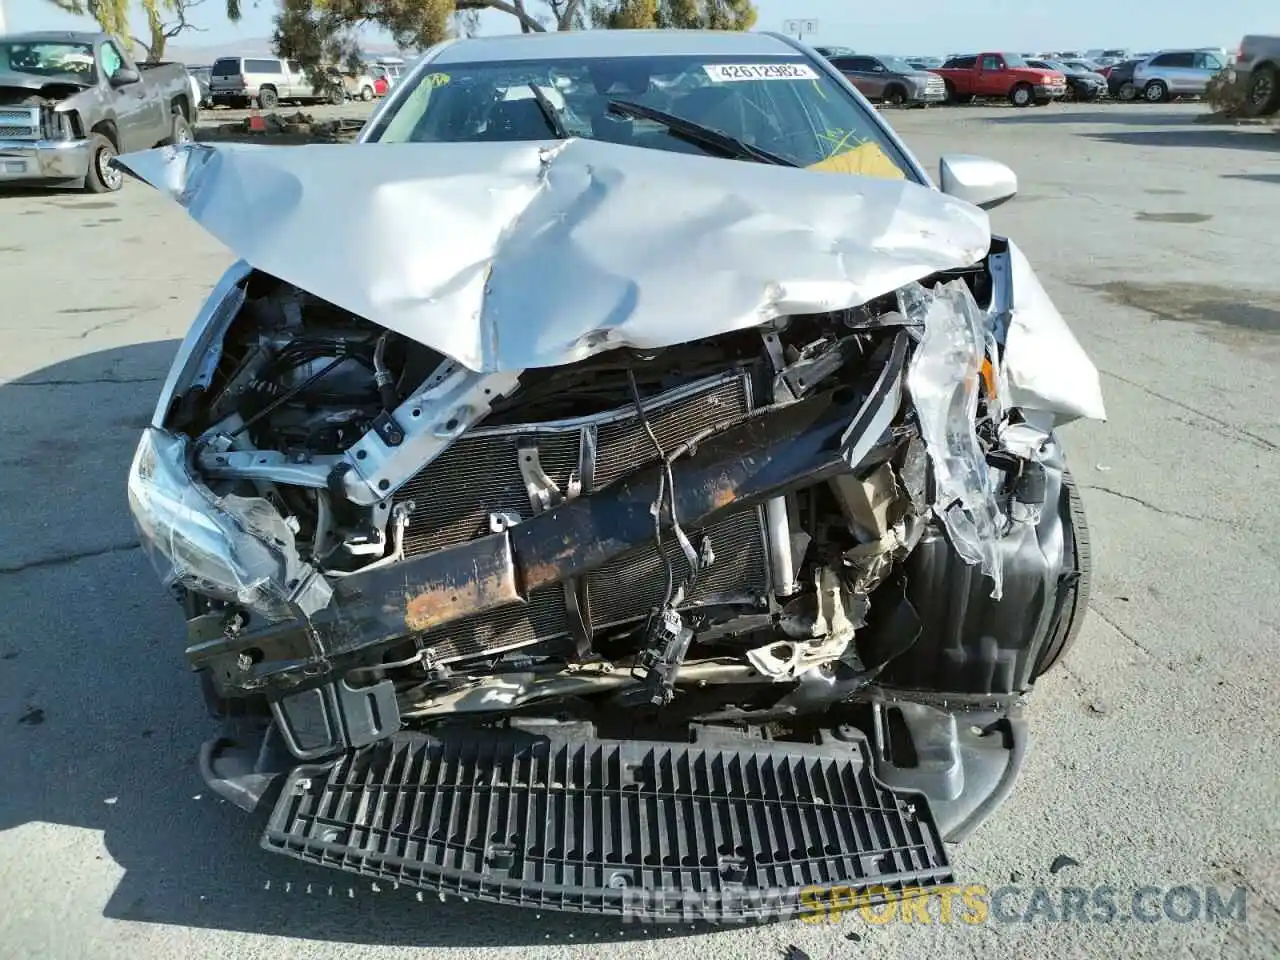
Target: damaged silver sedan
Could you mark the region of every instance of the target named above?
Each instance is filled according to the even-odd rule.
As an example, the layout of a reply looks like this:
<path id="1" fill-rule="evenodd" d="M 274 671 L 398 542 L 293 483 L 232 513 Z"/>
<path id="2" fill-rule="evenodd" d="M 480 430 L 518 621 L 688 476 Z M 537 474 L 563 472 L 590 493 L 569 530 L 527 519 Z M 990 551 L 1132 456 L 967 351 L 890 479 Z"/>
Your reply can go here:
<path id="1" fill-rule="evenodd" d="M 286 148 L 189 145 L 122 157 L 128 171 L 169 194 L 242 259 L 223 277 L 183 343 L 134 461 L 127 492 L 142 541 L 188 615 L 187 657 L 225 731 L 202 751 L 202 774 L 218 793 L 250 811 L 272 798 L 264 846 L 307 861 L 492 902 L 641 917 L 763 918 L 798 911 L 804 889 L 941 884 L 952 878 L 945 843 L 963 838 L 1008 795 L 1028 745 L 1022 698 L 1072 641 L 1088 601 L 1089 545 L 1082 509 L 1054 429 L 1070 419 L 1105 417 L 1096 373 L 1014 243 L 991 234 L 984 210 L 1017 189 L 1009 170 L 976 157 L 944 157 L 940 191 L 847 80 L 786 38 L 766 34 L 592 33 L 465 40 L 436 47 L 370 120 L 359 145 Z"/>

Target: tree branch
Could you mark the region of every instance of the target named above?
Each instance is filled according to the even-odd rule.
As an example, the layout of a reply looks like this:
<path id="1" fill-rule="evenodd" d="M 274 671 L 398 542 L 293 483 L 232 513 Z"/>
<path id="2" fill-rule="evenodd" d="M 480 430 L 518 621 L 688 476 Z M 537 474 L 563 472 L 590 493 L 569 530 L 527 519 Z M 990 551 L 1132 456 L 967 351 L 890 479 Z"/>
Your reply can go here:
<path id="1" fill-rule="evenodd" d="M 524 16 L 527 12 L 524 4 L 524 0 L 511 0 L 518 11 L 518 15 Z M 521 29 L 522 33 L 527 34 L 531 32 L 529 26 L 525 23 L 521 21 Z"/>
<path id="2" fill-rule="evenodd" d="M 456 0 L 455 9 L 461 11 L 491 9 L 513 16 L 530 32 L 545 32 L 545 27 L 535 18 L 526 11 L 505 0 Z"/>
<path id="3" fill-rule="evenodd" d="M 566 5 L 558 20 L 558 30 L 567 30 L 572 28 L 582 5 L 582 0 L 567 0 Z"/>

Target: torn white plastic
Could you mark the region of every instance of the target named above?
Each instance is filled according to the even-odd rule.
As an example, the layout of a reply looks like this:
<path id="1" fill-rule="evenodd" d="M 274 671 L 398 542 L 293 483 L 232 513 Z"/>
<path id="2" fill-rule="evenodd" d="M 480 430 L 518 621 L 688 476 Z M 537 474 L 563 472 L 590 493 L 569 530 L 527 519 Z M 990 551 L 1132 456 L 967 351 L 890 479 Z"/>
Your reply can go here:
<path id="1" fill-rule="evenodd" d="M 1098 372 L 1044 289 L 1027 259 L 1014 242 L 1008 241 L 1012 302 L 1003 360 L 1003 371 L 1009 386 L 1008 406 L 1053 412 L 1059 422 L 1080 418 L 1106 420 L 1106 414 Z"/>
<path id="2" fill-rule="evenodd" d="M 989 251 L 989 223 L 983 210 L 924 186 L 901 181 L 809 171 L 576 139 L 551 142 L 362 144 L 289 147 L 190 144 L 127 155 L 118 162 L 183 205 L 196 221 L 252 265 L 483 372 L 557 366 L 624 345 L 650 350 L 757 326 L 782 316 L 851 308 L 937 271 L 975 264 Z"/>
<path id="3" fill-rule="evenodd" d="M 849 596 L 839 575 L 832 569 L 824 566 L 818 569 L 815 595 L 802 598 L 787 606 L 804 608 L 813 603 L 813 607 L 803 612 L 785 613 L 779 624 L 792 641 L 779 640 L 746 652 L 746 657 L 751 666 L 762 675 L 776 682 L 795 680 L 805 672 L 840 658 L 848 648 L 855 632 L 865 621 L 865 603 Z"/>
<path id="4" fill-rule="evenodd" d="M 986 345 L 986 320 L 967 286 L 959 279 L 927 290 L 916 285 L 901 301 L 908 316 L 923 314 L 923 336 L 909 366 L 907 382 L 929 458 L 933 466 L 935 489 L 933 509 L 944 525 L 956 550 L 967 563 L 978 564 L 993 582 L 992 598 L 1002 597 L 1002 562 L 997 544 L 1004 524 L 986 459 L 975 430 L 979 384 Z"/>
<path id="5" fill-rule="evenodd" d="M 187 465 L 187 438 L 147 427 L 136 450 L 128 481 L 128 497 L 140 541 L 165 585 L 176 584 L 205 595 L 240 604 L 274 622 L 313 613 L 329 604 L 332 590 L 325 578 L 298 557 L 292 529 L 268 500 L 230 495 L 219 497 L 190 472 Z"/>

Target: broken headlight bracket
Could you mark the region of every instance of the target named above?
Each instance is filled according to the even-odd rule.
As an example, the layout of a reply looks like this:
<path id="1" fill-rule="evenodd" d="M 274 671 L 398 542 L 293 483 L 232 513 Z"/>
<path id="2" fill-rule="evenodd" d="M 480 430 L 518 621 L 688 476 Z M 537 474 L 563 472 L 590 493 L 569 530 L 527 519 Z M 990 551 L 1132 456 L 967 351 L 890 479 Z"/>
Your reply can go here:
<path id="1" fill-rule="evenodd" d="M 319 489 L 328 488 L 332 494 L 360 506 L 370 506 L 388 497 L 445 450 L 457 438 L 487 414 L 492 403 L 516 387 L 521 372 L 479 374 L 447 361 L 424 385 L 393 412 L 380 414 L 369 431 L 341 456 L 316 456 L 303 461 L 291 460 L 279 451 L 201 451 L 200 470 L 207 476 L 277 482 Z M 334 470 L 340 470 L 341 485 L 333 484 Z"/>

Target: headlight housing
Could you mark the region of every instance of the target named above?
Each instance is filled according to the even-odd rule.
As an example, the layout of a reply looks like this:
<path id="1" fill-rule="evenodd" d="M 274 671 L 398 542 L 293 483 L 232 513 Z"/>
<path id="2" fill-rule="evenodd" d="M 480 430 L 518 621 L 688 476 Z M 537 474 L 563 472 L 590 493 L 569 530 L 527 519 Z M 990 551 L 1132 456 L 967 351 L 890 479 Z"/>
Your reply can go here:
<path id="1" fill-rule="evenodd" d="M 332 590 L 324 577 L 299 558 L 293 532 L 278 511 L 263 497 L 218 496 L 188 469 L 187 439 L 152 427 L 145 430 L 136 450 L 128 480 L 128 500 L 141 543 L 164 583 L 241 605 L 275 622 L 313 613 L 328 604 Z"/>

